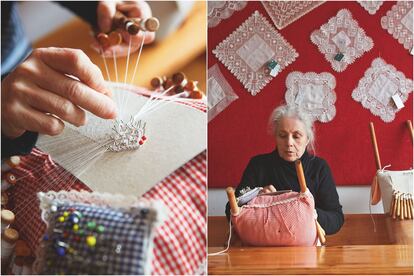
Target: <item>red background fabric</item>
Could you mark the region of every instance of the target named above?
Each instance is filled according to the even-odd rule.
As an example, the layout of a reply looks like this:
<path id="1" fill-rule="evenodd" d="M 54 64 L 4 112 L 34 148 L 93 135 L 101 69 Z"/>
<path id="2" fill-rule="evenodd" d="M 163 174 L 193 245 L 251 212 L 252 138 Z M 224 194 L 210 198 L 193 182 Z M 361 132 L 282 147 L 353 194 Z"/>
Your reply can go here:
<path id="1" fill-rule="evenodd" d="M 284 102 L 286 88 L 285 81 L 288 74 L 293 71 L 308 72 L 329 72 L 335 76 L 337 84 L 335 90 L 338 99 L 335 104 L 337 113 L 333 121 L 326 123 L 316 122 L 316 154 L 326 160 L 331 168 L 337 185 L 366 185 L 370 183 L 376 171 L 375 162 L 369 129 L 369 121 L 374 122 L 382 165 L 391 164 L 391 170 L 411 169 L 413 162 L 413 151 L 412 142 L 405 121 L 413 117 L 412 92 L 403 109 L 397 113 L 394 121 L 386 123 L 366 109 L 360 103 L 353 100 L 351 96 L 353 90 L 375 58 L 381 57 L 389 64 L 393 65 L 408 78 L 413 79 L 413 58 L 406 49 L 385 30 L 381 26 L 380 20 L 396 2 L 384 2 L 375 15 L 370 15 L 359 3 L 338 1 L 325 3 L 278 32 L 300 53 L 298 59 L 280 73 L 257 96 L 251 96 L 238 80 L 212 55 L 212 50 L 256 10 L 272 22 L 261 3 L 252 1 L 242 10 L 234 13 L 232 17 L 222 21 L 217 27 L 208 29 L 208 62 L 210 67 L 217 63 L 226 79 L 240 98 L 235 101 L 208 124 L 208 184 L 210 188 L 232 186 L 238 185 L 244 170 L 250 158 L 258 154 L 272 151 L 275 147 L 273 138 L 268 132 L 268 119 L 273 109 Z M 310 33 L 336 15 L 341 8 L 349 8 L 353 17 L 374 41 L 373 49 L 358 59 L 343 72 L 339 73 L 335 72 L 310 40 Z"/>

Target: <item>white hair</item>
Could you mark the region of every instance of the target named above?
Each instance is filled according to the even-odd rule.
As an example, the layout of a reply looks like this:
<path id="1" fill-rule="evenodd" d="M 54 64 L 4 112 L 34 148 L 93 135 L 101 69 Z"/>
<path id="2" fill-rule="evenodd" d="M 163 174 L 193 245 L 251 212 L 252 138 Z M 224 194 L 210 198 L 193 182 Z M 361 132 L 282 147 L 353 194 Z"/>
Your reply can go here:
<path id="1" fill-rule="evenodd" d="M 307 147 L 307 151 L 308 150 L 314 154 L 315 152 L 315 133 L 313 121 L 312 117 L 307 114 L 303 109 L 298 106 L 281 105 L 281 106 L 276 107 L 273 111 L 271 116 L 269 122 L 271 133 L 276 136 L 278 126 L 281 120 L 286 117 L 292 118 L 296 118 L 304 124 L 305 128 L 306 134 L 309 140 Z"/>

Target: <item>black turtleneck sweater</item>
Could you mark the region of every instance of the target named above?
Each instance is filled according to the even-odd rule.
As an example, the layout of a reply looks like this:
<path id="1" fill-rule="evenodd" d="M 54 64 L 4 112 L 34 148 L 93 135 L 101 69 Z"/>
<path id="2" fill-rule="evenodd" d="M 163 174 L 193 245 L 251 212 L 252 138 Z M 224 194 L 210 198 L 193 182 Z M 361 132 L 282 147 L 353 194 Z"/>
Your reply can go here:
<path id="1" fill-rule="evenodd" d="M 339 231 L 343 224 L 344 218 L 335 184 L 329 167 L 325 160 L 309 154 L 305 151 L 301 158 L 302 165 L 304 170 L 307 186 L 314 197 L 316 210 L 318 215 L 318 221 L 327 234 L 333 234 Z M 278 190 L 291 190 L 299 192 L 300 188 L 297 176 L 294 162 L 288 162 L 281 158 L 276 150 L 270 153 L 256 156 L 251 159 L 245 170 L 241 181 L 236 190 L 236 197 L 240 196 L 240 191 L 245 188 L 263 187 L 269 185 L 273 185 Z M 226 214 L 229 219 L 230 216 L 230 210 L 228 202 L 226 208 Z"/>

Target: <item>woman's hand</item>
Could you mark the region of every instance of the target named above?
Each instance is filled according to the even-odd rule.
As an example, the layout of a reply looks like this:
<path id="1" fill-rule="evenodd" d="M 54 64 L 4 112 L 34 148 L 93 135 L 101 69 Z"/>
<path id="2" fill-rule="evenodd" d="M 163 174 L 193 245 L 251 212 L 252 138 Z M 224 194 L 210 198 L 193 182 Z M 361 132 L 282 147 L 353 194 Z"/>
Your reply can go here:
<path id="1" fill-rule="evenodd" d="M 273 185 L 266 185 L 268 186 L 264 186 L 262 190 L 258 193 L 261 194 L 272 193 L 277 191 Z"/>
<path id="2" fill-rule="evenodd" d="M 113 19 L 116 11 L 120 11 L 126 16 L 132 18 L 147 18 L 152 17 L 152 13 L 151 9 L 147 3 L 143 1 L 105 1 L 99 3 L 97 10 L 98 26 L 102 32 L 107 33 L 111 31 Z M 144 37 L 144 32 L 140 31 L 135 35 L 131 35 L 124 30 L 121 32 L 124 42 L 120 45 L 110 47 L 104 50 L 104 56 L 112 56 L 113 50 L 117 56 L 125 56 L 127 53 L 129 45 L 129 41 L 131 40 L 131 53 L 137 51 L 140 47 L 143 39 L 145 44 L 148 44 L 154 41 L 155 37 L 155 32 L 146 32 Z"/>
<path id="3" fill-rule="evenodd" d="M 3 80 L 1 86 L 1 113 L 2 133 L 8 137 L 13 138 L 20 137 L 26 130 L 51 135 L 58 135 L 63 131 L 64 125 L 63 120 L 77 126 L 86 124 L 86 115 L 84 109 L 89 111 L 102 118 L 111 119 L 116 117 L 116 106 L 110 97 L 112 92 L 107 88 L 100 70 L 81 50 L 64 48 L 40 48 L 34 50 L 29 57 Z M 75 76 L 77 80 L 67 75 Z"/>

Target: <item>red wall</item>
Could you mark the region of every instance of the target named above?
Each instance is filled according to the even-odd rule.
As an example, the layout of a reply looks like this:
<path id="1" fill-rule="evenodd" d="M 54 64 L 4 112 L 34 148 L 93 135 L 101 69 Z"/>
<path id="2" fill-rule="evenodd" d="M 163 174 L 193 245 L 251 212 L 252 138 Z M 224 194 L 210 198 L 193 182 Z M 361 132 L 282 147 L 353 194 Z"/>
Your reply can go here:
<path id="1" fill-rule="evenodd" d="M 412 92 L 402 111 L 398 112 L 394 121 L 386 123 L 366 109 L 358 102 L 354 101 L 350 96 L 374 58 L 381 57 L 388 63 L 393 65 L 407 77 L 413 80 L 413 58 L 404 47 L 381 27 L 380 20 L 395 2 L 385 2 L 375 15 L 371 15 L 356 2 L 338 2 L 325 3 L 286 27 L 279 31 L 299 53 L 298 59 L 280 73 L 257 96 L 251 96 L 238 80 L 212 54 L 213 49 L 256 10 L 272 22 L 260 2 L 249 2 L 246 8 L 233 14 L 231 18 L 224 20 L 216 27 L 208 29 L 208 62 L 210 67 L 218 63 L 221 71 L 240 98 L 212 120 L 208 126 L 208 179 L 209 187 L 224 187 L 237 185 L 250 158 L 257 154 L 269 152 L 274 149 L 273 137 L 267 133 L 267 122 L 273 108 L 283 102 L 286 89 L 285 80 L 288 74 L 293 71 L 308 72 L 329 72 L 335 76 L 337 83 L 336 90 L 337 100 L 335 104 L 337 111 L 335 118 L 329 123 L 316 122 L 316 149 L 317 155 L 327 160 L 333 172 L 337 185 L 365 185 L 370 183 L 376 170 L 374 157 L 369 132 L 369 122 L 374 121 L 383 166 L 391 163 L 393 170 L 411 168 L 413 163 L 412 144 L 405 122 L 413 117 Z M 374 48 L 348 67 L 344 72 L 339 73 L 335 72 L 310 40 L 310 33 L 325 23 L 342 8 L 348 8 L 359 24 L 374 41 Z"/>

